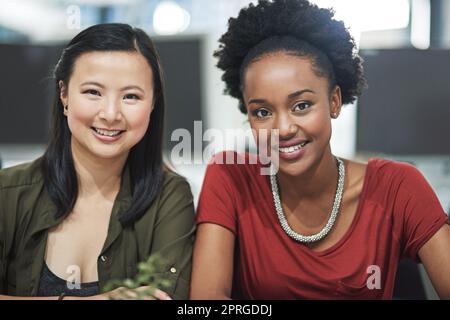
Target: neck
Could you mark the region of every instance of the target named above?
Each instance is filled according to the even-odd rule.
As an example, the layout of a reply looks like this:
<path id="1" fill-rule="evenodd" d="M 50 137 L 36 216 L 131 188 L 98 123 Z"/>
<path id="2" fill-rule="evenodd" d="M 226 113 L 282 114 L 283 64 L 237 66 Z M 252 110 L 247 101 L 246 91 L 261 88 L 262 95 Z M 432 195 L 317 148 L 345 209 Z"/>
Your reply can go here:
<path id="1" fill-rule="evenodd" d="M 328 147 L 319 163 L 306 171 L 299 176 L 293 176 L 285 174 L 280 171 L 278 174 L 278 182 L 284 196 L 290 199 L 308 198 L 312 200 L 321 198 L 321 197 L 330 193 L 335 194 L 338 175 L 338 170 L 335 157 L 331 154 L 331 149 L 328 145 Z"/>
<path id="2" fill-rule="evenodd" d="M 121 175 L 128 155 L 115 158 L 100 158 L 82 149 L 77 142 L 76 143 L 73 138 L 71 144 L 74 164 L 77 175 L 79 187 L 78 197 L 92 197 L 101 196 L 108 199 L 114 200 L 114 199 L 120 188 Z"/>

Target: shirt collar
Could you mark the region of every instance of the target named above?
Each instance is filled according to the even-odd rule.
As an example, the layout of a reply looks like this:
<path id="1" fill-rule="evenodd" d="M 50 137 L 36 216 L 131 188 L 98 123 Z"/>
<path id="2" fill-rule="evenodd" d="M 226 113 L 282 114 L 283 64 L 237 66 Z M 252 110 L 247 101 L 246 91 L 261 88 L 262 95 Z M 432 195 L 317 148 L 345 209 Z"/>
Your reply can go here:
<path id="1" fill-rule="evenodd" d="M 131 203 L 132 198 L 130 170 L 128 165 L 126 165 L 122 173 L 121 184 L 120 188 L 113 205 L 108 232 L 108 236 L 106 240 L 104 249 L 111 244 L 122 230 L 122 226 L 119 220 L 121 214 L 128 208 Z M 51 199 L 44 185 L 39 202 L 37 205 L 35 212 L 42 216 L 38 220 L 32 233 L 34 234 L 46 230 L 53 228 L 62 223 L 65 217 L 56 218 L 55 213 L 57 209 L 56 206 Z"/>

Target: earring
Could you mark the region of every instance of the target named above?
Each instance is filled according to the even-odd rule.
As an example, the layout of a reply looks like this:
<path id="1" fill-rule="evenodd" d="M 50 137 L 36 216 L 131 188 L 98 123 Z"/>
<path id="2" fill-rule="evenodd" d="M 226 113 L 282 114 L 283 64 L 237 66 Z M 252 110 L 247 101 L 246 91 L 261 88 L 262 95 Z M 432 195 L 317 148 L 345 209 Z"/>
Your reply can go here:
<path id="1" fill-rule="evenodd" d="M 332 113 L 331 116 L 334 120 L 335 119 L 338 117 L 338 114 L 336 113 Z"/>
<path id="2" fill-rule="evenodd" d="M 64 107 L 64 111 L 63 112 L 66 117 L 68 113 L 68 105 L 67 105 L 65 106 Z"/>

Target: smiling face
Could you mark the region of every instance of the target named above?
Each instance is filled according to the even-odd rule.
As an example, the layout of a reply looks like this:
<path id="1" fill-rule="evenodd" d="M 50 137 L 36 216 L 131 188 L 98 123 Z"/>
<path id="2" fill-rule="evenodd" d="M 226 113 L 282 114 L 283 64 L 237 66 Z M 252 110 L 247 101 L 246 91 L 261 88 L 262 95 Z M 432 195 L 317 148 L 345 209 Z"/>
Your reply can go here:
<path id="1" fill-rule="evenodd" d="M 139 52 L 124 52 L 120 51 L 104 52 L 97 51 L 83 54 L 76 60 L 68 87 L 60 80 L 61 98 L 63 105 L 67 107 L 67 120 L 72 136 L 71 140 L 72 152 L 85 154 L 100 158 L 126 158 L 131 148 L 141 140 L 147 131 L 154 102 L 153 77 L 152 71 L 146 59 Z"/>
<path id="2" fill-rule="evenodd" d="M 257 132 L 261 129 L 269 130 L 274 129 L 279 129 L 279 171 L 292 176 L 298 176 L 319 164 L 322 160 L 325 152 L 330 152 L 329 142 L 331 137 L 331 113 L 339 114 L 341 106 L 341 96 L 339 87 L 334 88 L 330 96 L 330 91 L 328 79 L 317 75 L 313 68 L 310 59 L 280 52 L 265 55 L 248 65 L 243 78 L 243 98 L 246 106 L 251 127 Z"/>

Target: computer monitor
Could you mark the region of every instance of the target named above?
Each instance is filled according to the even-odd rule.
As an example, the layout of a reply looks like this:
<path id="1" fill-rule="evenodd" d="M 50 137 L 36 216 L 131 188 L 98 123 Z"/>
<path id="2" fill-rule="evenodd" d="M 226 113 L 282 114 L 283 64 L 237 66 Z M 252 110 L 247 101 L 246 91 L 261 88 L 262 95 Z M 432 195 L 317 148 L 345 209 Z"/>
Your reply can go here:
<path id="1" fill-rule="evenodd" d="M 436 50 L 397 49 L 393 50 L 363 50 L 361 54 L 364 60 L 365 73 L 368 81 L 368 89 L 364 91 L 358 102 L 357 109 L 357 151 L 362 152 L 373 152 L 394 155 L 450 155 L 450 144 L 448 140 L 450 136 L 450 50 Z"/>
<path id="2" fill-rule="evenodd" d="M 52 87 L 51 74 L 52 68 L 56 63 L 61 50 L 61 46 L 22 45 L 0 44 L 0 144 L 47 143 L 52 99 Z"/>

